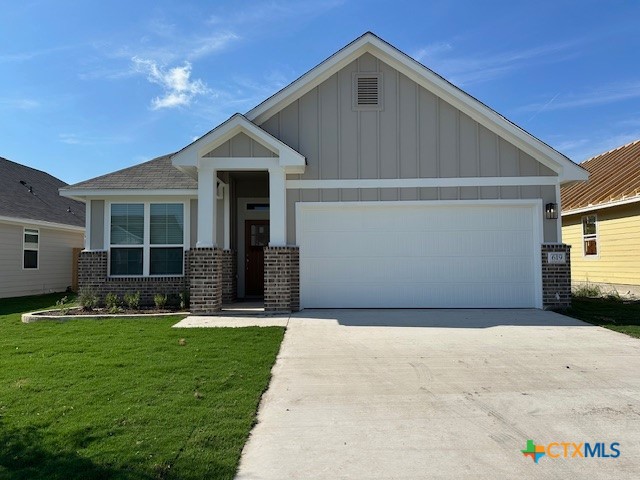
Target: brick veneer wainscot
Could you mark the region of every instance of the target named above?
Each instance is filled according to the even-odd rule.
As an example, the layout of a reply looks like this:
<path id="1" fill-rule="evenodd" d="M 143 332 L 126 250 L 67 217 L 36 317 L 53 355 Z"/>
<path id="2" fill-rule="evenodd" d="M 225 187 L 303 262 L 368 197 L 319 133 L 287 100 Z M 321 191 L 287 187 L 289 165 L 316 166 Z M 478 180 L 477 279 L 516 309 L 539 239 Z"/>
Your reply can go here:
<path id="1" fill-rule="evenodd" d="M 154 294 L 179 294 L 188 290 L 189 286 L 189 251 L 185 252 L 184 259 L 184 276 L 148 277 L 108 277 L 108 251 L 84 251 L 80 253 L 78 264 L 78 275 L 79 289 L 89 289 L 100 297 L 100 302 L 104 304 L 104 299 L 108 293 L 115 293 L 122 299 L 125 293 L 131 293 L 140 292 L 141 296 L 140 301 L 141 305 L 154 305 Z"/>
<path id="2" fill-rule="evenodd" d="M 236 252 L 232 250 L 224 250 L 221 252 L 222 258 L 222 300 L 223 304 L 229 304 L 235 302 L 237 299 L 237 259 Z"/>
<path id="3" fill-rule="evenodd" d="M 213 314 L 220 311 L 222 304 L 222 280 L 223 276 L 222 267 L 223 259 L 222 249 L 214 247 L 212 248 L 195 248 L 190 250 L 190 313 L 198 315 Z"/>
<path id="4" fill-rule="evenodd" d="M 555 243 L 543 243 L 541 247 L 542 273 L 542 283 L 543 305 L 544 309 L 557 308 L 567 308 L 571 306 L 571 274 L 570 245 Z M 566 264 L 549 264 L 547 261 L 547 253 L 564 252 L 566 257 Z"/>
<path id="5" fill-rule="evenodd" d="M 265 247 L 264 252 L 264 305 L 265 311 L 272 312 L 280 311 L 283 312 L 291 312 L 300 310 L 299 289 L 299 247 L 295 246 L 288 246 L 286 247 Z"/>

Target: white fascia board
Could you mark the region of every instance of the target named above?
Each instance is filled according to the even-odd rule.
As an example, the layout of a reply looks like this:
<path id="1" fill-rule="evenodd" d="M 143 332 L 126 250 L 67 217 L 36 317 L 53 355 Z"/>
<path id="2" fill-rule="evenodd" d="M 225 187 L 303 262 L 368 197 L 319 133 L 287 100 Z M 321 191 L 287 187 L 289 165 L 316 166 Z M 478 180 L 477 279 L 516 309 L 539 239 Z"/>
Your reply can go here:
<path id="1" fill-rule="evenodd" d="M 558 174 L 562 183 L 577 180 L 588 180 L 588 173 L 569 159 L 552 148 L 507 120 L 497 113 L 404 53 L 369 32 L 335 54 L 279 92 L 247 113 L 245 117 L 259 125 L 287 105 L 301 97 L 365 52 L 370 53 L 466 114 L 493 132 L 509 141 Z"/>
<path id="2" fill-rule="evenodd" d="M 287 180 L 286 189 L 336 189 L 343 188 L 347 189 L 368 188 L 418 188 L 441 187 L 469 187 L 492 186 L 511 186 L 558 185 L 558 176 L 539 176 L 537 177 L 464 177 L 442 178 L 364 179 L 307 180 Z"/>
<path id="3" fill-rule="evenodd" d="M 35 220 L 23 218 L 0 216 L 0 222 L 18 225 L 35 226 L 46 228 L 69 231 L 76 232 L 85 232 L 85 227 L 76 226 L 45 221 L 39 220 Z"/>
<path id="4" fill-rule="evenodd" d="M 77 199 L 85 201 L 87 197 L 110 197 L 117 196 L 122 197 L 153 196 L 188 196 L 197 197 L 198 189 L 76 189 L 70 190 L 60 189 L 59 194 L 65 197 Z"/>
<path id="5" fill-rule="evenodd" d="M 614 207 L 630 204 L 636 203 L 640 202 L 640 195 L 637 196 L 618 200 L 617 200 L 601 204 L 587 206 L 565 211 L 561 212 L 561 217 L 567 216 L 589 212 Z"/>
<path id="6" fill-rule="evenodd" d="M 171 161 L 175 167 L 198 166 L 199 159 L 203 158 L 206 154 L 241 132 L 245 134 L 279 156 L 282 166 L 306 166 L 306 160 L 304 156 L 251 122 L 241 114 L 235 114 L 226 121 L 173 156 Z"/>

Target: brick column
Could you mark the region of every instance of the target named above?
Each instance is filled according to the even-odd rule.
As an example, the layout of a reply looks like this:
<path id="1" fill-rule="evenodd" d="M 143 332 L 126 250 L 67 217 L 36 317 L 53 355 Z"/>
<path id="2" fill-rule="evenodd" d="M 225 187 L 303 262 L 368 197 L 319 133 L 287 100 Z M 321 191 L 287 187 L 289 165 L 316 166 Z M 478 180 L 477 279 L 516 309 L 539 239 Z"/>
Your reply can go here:
<path id="1" fill-rule="evenodd" d="M 571 288 L 570 245 L 555 243 L 543 243 L 541 247 L 542 263 L 542 283 L 543 305 L 544 309 L 559 308 L 567 308 L 571 306 Z M 549 263 L 549 253 L 565 253 L 565 263 Z"/>
<path id="2" fill-rule="evenodd" d="M 299 248 L 296 246 L 288 246 L 286 247 L 265 247 L 264 252 L 264 305 L 265 311 L 276 312 L 274 311 L 290 312 L 299 310 Z"/>
<path id="3" fill-rule="evenodd" d="M 212 248 L 197 248 L 191 249 L 189 257 L 190 263 L 189 273 L 190 275 L 190 310 L 192 314 L 201 315 L 214 313 L 220 311 L 222 302 L 222 250 L 218 248 L 214 247 Z"/>
<path id="4" fill-rule="evenodd" d="M 78 278 L 79 290 L 87 289 L 99 295 L 102 293 L 103 285 L 106 281 L 107 277 L 107 260 L 108 258 L 107 251 L 81 251 L 78 260 Z"/>
<path id="5" fill-rule="evenodd" d="M 223 304 L 227 304 L 235 302 L 237 299 L 237 259 L 236 252 L 232 250 L 224 250 L 221 252 L 222 258 L 222 300 Z"/>

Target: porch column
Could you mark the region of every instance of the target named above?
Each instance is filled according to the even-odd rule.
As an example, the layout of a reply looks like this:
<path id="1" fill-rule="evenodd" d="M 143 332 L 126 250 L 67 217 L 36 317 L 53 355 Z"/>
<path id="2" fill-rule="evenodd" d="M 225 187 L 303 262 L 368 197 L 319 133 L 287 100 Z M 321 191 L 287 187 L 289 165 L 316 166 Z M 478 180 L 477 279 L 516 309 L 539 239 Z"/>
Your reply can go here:
<path id="1" fill-rule="evenodd" d="M 85 225 L 84 248 L 85 251 L 91 251 L 91 223 L 92 201 L 88 198 L 85 204 Z"/>
<path id="2" fill-rule="evenodd" d="M 230 189 L 228 183 L 223 187 L 224 203 L 224 249 L 228 251 L 231 247 L 231 232 L 230 209 Z"/>
<path id="3" fill-rule="evenodd" d="M 198 170 L 198 218 L 197 233 L 198 237 L 196 246 L 199 248 L 207 248 L 216 246 L 217 201 L 217 184 L 216 179 L 217 173 L 212 164 L 208 163 L 200 163 Z"/>
<path id="4" fill-rule="evenodd" d="M 280 246 L 286 246 L 287 242 L 286 237 L 286 175 L 284 169 L 279 167 L 269 167 L 269 196 L 270 238 L 269 247 Z"/>

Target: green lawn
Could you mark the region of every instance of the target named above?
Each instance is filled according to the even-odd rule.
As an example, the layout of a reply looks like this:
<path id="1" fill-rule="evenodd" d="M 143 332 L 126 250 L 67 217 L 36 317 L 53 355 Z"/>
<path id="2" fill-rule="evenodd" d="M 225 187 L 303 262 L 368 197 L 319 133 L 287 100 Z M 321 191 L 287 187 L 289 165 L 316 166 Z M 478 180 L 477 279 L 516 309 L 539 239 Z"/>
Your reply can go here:
<path id="1" fill-rule="evenodd" d="M 564 314 L 587 322 L 593 324 L 598 325 L 635 337 L 640 338 L 640 301 L 629 301 L 612 298 L 586 298 L 574 297 L 572 300 L 572 307 L 562 312 Z"/>
<path id="2" fill-rule="evenodd" d="M 282 328 L 199 329 L 170 329 L 179 318 L 100 320 L 81 319 L 64 322 L 20 323 L 20 313 L 52 306 L 62 295 L 47 296 L 0 300 L 0 479 L 230 479 L 234 476 L 241 451 L 254 421 L 259 399 L 268 384 L 271 370 L 284 333 Z M 186 339 L 186 345 L 178 345 L 181 338 Z"/>

